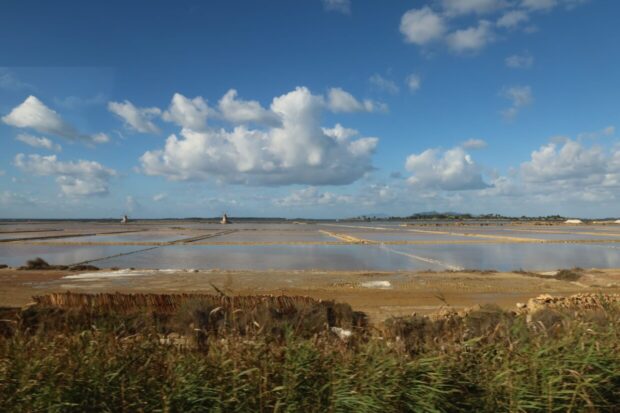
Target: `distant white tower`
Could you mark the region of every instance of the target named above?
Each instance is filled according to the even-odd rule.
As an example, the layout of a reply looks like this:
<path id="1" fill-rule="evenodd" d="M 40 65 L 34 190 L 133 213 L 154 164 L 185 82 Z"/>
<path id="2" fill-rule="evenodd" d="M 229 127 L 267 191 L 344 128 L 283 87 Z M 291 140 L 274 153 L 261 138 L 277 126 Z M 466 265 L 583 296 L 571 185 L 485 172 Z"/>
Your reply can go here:
<path id="1" fill-rule="evenodd" d="M 128 216 L 126 215 L 124 215 L 120 222 L 123 224 L 127 224 L 128 222 Z"/>

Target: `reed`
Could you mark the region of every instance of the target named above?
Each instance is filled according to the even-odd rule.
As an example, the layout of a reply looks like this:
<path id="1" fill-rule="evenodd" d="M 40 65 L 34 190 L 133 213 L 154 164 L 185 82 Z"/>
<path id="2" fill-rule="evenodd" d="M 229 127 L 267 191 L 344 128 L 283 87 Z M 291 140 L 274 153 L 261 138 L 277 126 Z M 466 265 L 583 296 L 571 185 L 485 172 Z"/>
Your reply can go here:
<path id="1" fill-rule="evenodd" d="M 187 300 L 175 306 L 175 311 L 154 317 L 151 305 L 115 312 L 107 308 L 95 318 L 92 304 L 50 306 L 51 300 L 15 315 L 14 328 L 0 338 L 0 411 L 79 412 L 83 411 L 246 412 L 460 412 L 580 412 L 620 412 L 620 304 L 600 296 L 577 310 L 577 300 L 569 300 L 572 305 L 557 305 L 538 309 L 533 313 L 512 313 L 489 305 L 459 314 L 448 311 L 434 317 L 409 317 L 393 319 L 374 327 L 353 326 L 352 315 L 344 310 L 330 322 L 326 314 L 319 324 L 300 324 L 297 318 L 280 319 L 281 336 L 274 338 L 273 332 L 259 329 L 242 332 L 238 325 L 219 329 L 217 334 L 206 333 L 200 346 L 193 339 L 180 343 L 167 339 L 174 335 L 179 339 L 202 327 L 191 314 L 207 305 L 222 304 L 214 298 Z M 348 341 L 331 332 L 331 327 L 348 325 L 355 331 Z M 278 300 L 266 299 L 274 308 L 273 318 L 280 317 Z M 86 314 L 91 324 L 75 324 L 75 316 Z M 321 302 L 308 302 L 308 308 L 323 308 Z M 264 302 L 257 298 L 247 299 L 245 303 Z M 304 316 L 296 303 L 297 315 Z M 254 320 L 248 319 L 243 322 L 254 325 Z"/>

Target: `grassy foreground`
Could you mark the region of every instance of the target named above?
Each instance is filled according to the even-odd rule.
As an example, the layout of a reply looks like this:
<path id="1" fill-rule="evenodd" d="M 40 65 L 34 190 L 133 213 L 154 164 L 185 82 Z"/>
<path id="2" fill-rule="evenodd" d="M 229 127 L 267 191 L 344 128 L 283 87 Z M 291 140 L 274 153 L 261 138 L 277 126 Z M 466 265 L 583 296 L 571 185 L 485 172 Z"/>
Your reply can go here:
<path id="1" fill-rule="evenodd" d="M 75 304 L 54 306 L 50 299 L 23 311 L 1 314 L 0 331 L 0 411 L 12 412 L 31 411 L 59 412 L 86 411 L 132 412 L 142 411 L 183 412 L 301 412 L 459 412 L 513 412 L 620 411 L 620 305 L 601 299 L 595 308 L 556 308 L 518 314 L 487 306 L 461 315 L 451 312 L 432 318 L 414 316 L 389 320 L 381 326 L 370 327 L 346 305 L 292 299 L 282 304 L 268 299 L 236 302 L 229 299 L 190 297 L 181 301 L 133 305 Z M 353 332 L 349 338 L 338 337 L 338 327 Z"/>

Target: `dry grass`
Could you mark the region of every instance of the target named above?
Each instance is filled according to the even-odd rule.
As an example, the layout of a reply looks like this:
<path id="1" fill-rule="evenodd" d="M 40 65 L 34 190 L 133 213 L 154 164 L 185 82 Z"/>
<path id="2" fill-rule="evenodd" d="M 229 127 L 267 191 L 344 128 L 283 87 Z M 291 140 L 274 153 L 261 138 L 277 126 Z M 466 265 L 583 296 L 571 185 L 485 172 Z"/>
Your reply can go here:
<path id="1" fill-rule="evenodd" d="M 302 296 L 234 296 L 198 294 L 97 294 L 59 293 L 33 297 L 35 305 L 22 312 L 22 327 L 31 331 L 48 332 L 62 331 L 70 333 L 94 325 L 110 326 L 122 319 L 122 326 L 128 334 L 137 334 L 146 327 L 162 334 L 176 333 L 193 337 L 202 344 L 207 336 L 218 336 L 233 334 L 245 336 L 268 335 L 282 337 L 287 328 L 302 336 L 309 336 L 333 327 L 363 330 L 367 328 L 367 317 L 362 313 L 353 311 L 349 305 Z"/>
<path id="2" fill-rule="evenodd" d="M 545 275 L 534 272 L 521 270 L 514 271 L 514 273 L 537 278 L 549 279 L 553 279 L 572 282 L 577 281 L 583 276 L 584 272 L 582 268 L 577 267 L 570 269 L 562 269 L 558 270 L 555 274 L 551 275 Z"/>
<path id="3" fill-rule="evenodd" d="M 577 281 L 582 277 L 583 273 L 583 269 L 579 268 L 575 268 L 571 269 L 563 269 L 558 271 L 554 276 L 554 278 L 559 280 L 566 281 Z"/>

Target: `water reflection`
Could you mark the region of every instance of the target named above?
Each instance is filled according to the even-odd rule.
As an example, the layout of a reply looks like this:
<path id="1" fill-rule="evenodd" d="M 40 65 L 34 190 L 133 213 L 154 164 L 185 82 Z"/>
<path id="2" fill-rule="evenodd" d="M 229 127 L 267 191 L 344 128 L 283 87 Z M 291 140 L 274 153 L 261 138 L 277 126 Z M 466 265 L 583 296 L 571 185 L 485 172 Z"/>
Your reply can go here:
<path id="1" fill-rule="evenodd" d="M 490 242 L 479 244 L 409 245 L 185 245 L 173 245 L 142 251 L 146 247 L 105 245 L 99 246 L 35 245 L 19 244 L 0 244 L 0 264 L 18 266 L 35 257 L 40 257 L 51 263 L 68 265 L 89 260 L 99 260 L 94 263 L 99 267 L 172 268 L 208 268 L 260 270 L 273 269 L 366 270 L 383 270 L 456 269 L 460 268 L 479 269 L 512 270 L 518 269 L 546 271 L 577 266 L 587 268 L 620 268 L 620 246 L 613 243 L 580 244 L 496 243 Z M 115 257 L 111 256 L 139 250 L 134 254 Z"/>
<path id="2" fill-rule="evenodd" d="M 439 261 L 448 265 L 454 265 L 471 269 L 493 269 L 502 271 L 519 269 L 534 270 L 554 270 L 562 268 L 580 267 L 589 268 L 620 268 L 620 250 L 609 244 L 469 244 L 467 245 L 439 245 L 391 246 L 396 250 L 415 254 Z"/>
<path id="3" fill-rule="evenodd" d="M 301 246 L 275 245 L 273 246 L 168 246 L 145 252 L 99 261 L 97 265 L 104 267 L 166 268 L 211 268 L 261 270 L 270 269 L 313 269 L 336 270 L 375 270 L 438 269 L 442 268 L 430 263 L 415 261 L 401 254 L 370 245 L 307 245 Z"/>
<path id="4" fill-rule="evenodd" d="M 69 265 L 89 260 L 107 257 L 117 254 L 143 249 L 145 247 L 133 246 L 64 246 L 42 245 L 26 245 L 20 244 L 4 245 L 0 244 L 0 264 L 3 264 L 15 267 L 23 265 L 29 260 L 39 256 L 51 264 L 58 265 Z"/>

